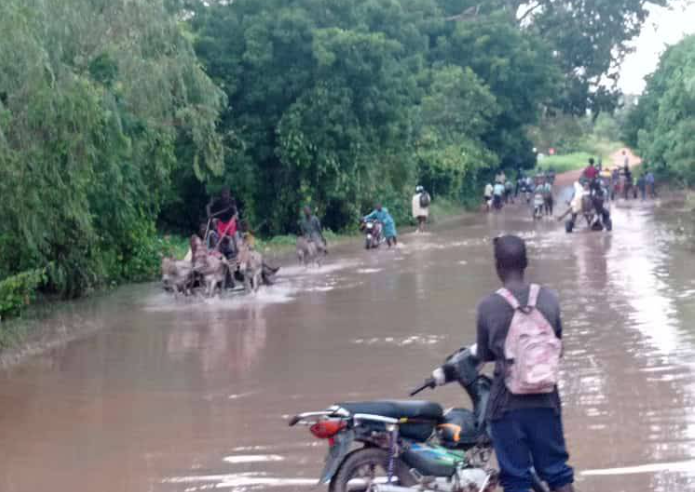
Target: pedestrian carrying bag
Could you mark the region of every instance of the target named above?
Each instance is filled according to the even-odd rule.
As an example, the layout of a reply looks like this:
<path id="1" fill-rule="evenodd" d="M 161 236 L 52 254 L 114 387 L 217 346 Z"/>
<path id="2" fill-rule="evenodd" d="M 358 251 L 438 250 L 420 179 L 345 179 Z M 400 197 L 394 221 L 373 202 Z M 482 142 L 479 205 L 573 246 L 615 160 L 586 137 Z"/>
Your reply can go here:
<path id="1" fill-rule="evenodd" d="M 431 199 L 430 195 L 426 192 L 422 192 L 419 199 L 420 201 L 420 206 L 424 208 L 426 208 L 430 205 L 431 201 Z"/>
<path id="2" fill-rule="evenodd" d="M 514 313 L 504 347 L 507 370 L 505 376 L 505 383 L 509 391 L 513 394 L 520 395 L 549 393 L 555 390 L 559 377 L 559 366 L 562 349 L 562 342 L 556 335 L 552 326 L 536 306 L 541 287 L 534 283 L 530 287 L 528 303 L 523 308 L 508 289 L 503 288 L 496 292 L 514 309 Z"/>

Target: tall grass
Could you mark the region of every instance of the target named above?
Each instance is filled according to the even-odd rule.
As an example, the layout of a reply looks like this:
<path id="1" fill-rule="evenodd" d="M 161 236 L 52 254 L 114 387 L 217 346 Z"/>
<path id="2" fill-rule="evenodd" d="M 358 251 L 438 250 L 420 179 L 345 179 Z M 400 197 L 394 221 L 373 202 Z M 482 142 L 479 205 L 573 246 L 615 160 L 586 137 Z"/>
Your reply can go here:
<path id="1" fill-rule="evenodd" d="M 604 168 L 613 168 L 613 163 L 611 157 L 613 153 L 624 147 L 622 143 L 594 136 L 589 136 L 582 141 L 582 150 L 575 152 L 561 155 L 547 156 L 537 162 L 537 171 L 546 171 L 551 168 L 557 173 L 561 173 L 581 169 L 587 166 L 590 158 L 594 158 L 597 162 L 602 161 Z"/>
<path id="2" fill-rule="evenodd" d="M 586 152 L 577 152 L 572 154 L 548 156 L 539 161 L 536 169 L 539 171 L 545 171 L 552 169 L 557 173 L 562 173 L 579 169 L 581 169 L 587 166 L 589 158 L 595 157 L 594 155 Z"/>

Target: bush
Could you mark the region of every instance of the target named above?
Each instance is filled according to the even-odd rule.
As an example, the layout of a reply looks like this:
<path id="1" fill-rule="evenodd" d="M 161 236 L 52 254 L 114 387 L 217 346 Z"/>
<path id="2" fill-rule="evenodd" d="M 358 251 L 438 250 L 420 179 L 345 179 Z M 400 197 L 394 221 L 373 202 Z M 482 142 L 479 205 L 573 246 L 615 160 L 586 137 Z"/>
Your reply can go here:
<path id="1" fill-rule="evenodd" d="M 159 245 L 154 225 L 162 206 L 176 199 L 175 176 L 193 174 L 199 179 L 222 172 L 223 161 L 222 136 L 216 132 L 217 116 L 226 105 L 224 94 L 204 75 L 183 27 L 165 0 L 142 1 L 135 7 L 126 2 L 41 2 L 33 0 L 2 0 L 0 8 L 0 98 L 0 279 L 45 266 L 48 279 L 43 289 L 73 298 L 104 285 L 124 280 L 149 279 L 158 266 Z"/>
<path id="2" fill-rule="evenodd" d="M 45 269 L 36 269 L 23 272 L 6 278 L 0 282 L 0 320 L 6 317 L 16 315 L 20 313 L 22 309 L 29 305 L 34 298 L 38 287 L 46 281 Z"/>
<path id="3" fill-rule="evenodd" d="M 557 173 L 562 173 L 587 167 L 588 159 L 595 156 L 586 152 L 577 152 L 572 154 L 550 156 L 546 157 L 539 161 L 537 169 L 541 171 L 552 169 Z"/>

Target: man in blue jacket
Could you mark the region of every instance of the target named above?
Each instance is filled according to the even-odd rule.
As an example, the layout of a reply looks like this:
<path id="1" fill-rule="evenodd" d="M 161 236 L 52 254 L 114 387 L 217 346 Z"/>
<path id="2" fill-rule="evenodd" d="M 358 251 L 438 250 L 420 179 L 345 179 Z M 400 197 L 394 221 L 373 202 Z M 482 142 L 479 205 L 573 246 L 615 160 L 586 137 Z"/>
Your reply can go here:
<path id="1" fill-rule="evenodd" d="M 397 245 L 397 233 L 394 220 L 386 208 L 383 208 L 381 203 L 377 203 L 374 211 L 364 217 L 364 220 L 375 220 L 380 222 L 383 227 L 383 233 L 389 247 Z"/>

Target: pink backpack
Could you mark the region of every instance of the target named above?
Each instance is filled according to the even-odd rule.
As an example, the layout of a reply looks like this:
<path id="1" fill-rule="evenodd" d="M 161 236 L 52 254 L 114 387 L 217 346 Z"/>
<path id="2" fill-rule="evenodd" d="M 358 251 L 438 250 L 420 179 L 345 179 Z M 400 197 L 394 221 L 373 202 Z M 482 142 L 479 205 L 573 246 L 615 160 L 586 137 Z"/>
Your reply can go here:
<path id="1" fill-rule="evenodd" d="M 505 377 L 506 386 L 511 393 L 519 395 L 549 393 L 555 389 L 559 378 L 559 365 L 562 349 L 562 342 L 556 335 L 553 328 L 544 316 L 536 307 L 540 289 L 539 285 L 531 284 L 527 306 L 522 307 L 510 291 L 505 288 L 498 290 L 497 294 L 504 298 L 514 310 L 514 313 L 504 347 L 505 357 L 510 364 Z"/>

